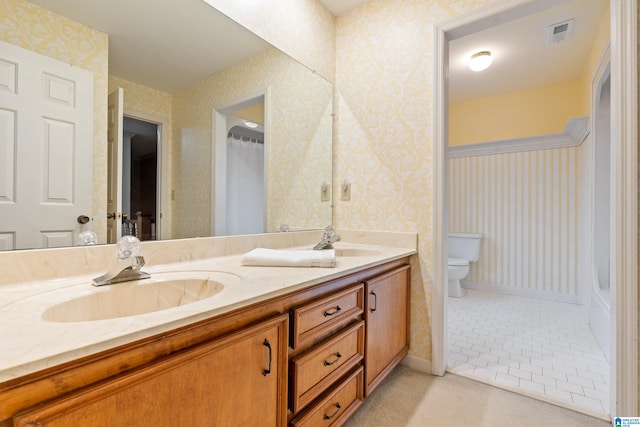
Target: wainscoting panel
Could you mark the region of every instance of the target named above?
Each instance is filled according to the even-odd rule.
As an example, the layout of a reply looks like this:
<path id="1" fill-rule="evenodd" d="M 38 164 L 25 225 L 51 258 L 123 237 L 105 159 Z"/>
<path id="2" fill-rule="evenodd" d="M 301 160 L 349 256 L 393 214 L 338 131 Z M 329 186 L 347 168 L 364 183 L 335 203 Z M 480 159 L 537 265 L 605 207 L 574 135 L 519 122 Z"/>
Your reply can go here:
<path id="1" fill-rule="evenodd" d="M 574 147 L 449 159 L 449 232 L 481 233 L 483 237 L 481 260 L 473 265 L 467 280 L 477 287 L 484 287 L 511 293 L 547 296 L 557 294 L 562 300 L 573 299 L 577 294 L 578 251 L 579 169 L 578 147 Z"/>

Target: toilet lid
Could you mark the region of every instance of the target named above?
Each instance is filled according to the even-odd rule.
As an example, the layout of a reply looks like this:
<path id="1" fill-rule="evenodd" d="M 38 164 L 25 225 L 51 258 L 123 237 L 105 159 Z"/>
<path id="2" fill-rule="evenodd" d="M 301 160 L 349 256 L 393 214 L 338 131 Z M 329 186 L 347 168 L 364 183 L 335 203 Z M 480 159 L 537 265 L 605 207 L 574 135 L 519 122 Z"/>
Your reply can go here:
<path id="1" fill-rule="evenodd" d="M 469 265 L 469 264 L 468 260 L 456 258 L 448 258 L 448 265 L 451 266 L 465 266 Z"/>

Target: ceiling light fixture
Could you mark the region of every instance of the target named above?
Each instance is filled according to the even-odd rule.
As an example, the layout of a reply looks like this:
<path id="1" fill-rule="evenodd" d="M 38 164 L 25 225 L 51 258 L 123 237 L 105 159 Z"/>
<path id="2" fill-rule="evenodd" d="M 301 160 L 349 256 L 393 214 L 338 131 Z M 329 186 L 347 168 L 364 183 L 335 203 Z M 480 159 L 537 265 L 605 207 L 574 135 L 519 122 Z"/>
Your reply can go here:
<path id="1" fill-rule="evenodd" d="M 469 68 L 473 71 L 481 71 L 486 69 L 492 64 L 492 59 L 491 52 L 487 51 L 482 51 L 476 53 L 471 56 L 469 63 Z"/>
<path id="2" fill-rule="evenodd" d="M 259 125 L 255 123 L 250 121 L 244 121 L 244 123 L 247 127 L 252 128 L 257 128 L 258 126 Z"/>

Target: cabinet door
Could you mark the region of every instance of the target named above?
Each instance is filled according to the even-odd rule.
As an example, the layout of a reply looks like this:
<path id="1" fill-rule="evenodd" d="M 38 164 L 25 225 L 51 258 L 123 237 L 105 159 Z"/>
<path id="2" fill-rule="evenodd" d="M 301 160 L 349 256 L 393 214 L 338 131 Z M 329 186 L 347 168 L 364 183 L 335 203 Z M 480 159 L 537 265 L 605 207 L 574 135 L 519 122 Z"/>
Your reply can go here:
<path id="1" fill-rule="evenodd" d="M 283 315 L 215 340 L 184 351 L 131 373 L 58 399 L 23 413 L 15 417 L 15 426 L 65 427 L 70 426 L 207 426 L 282 426 L 286 424 L 287 315 Z"/>
<path id="2" fill-rule="evenodd" d="M 410 281 L 410 266 L 404 266 L 366 282 L 367 304 L 365 315 L 366 337 L 365 366 L 365 396 L 375 389 L 380 383 L 408 352 L 409 346 L 409 331 L 410 295 L 409 291 Z"/>

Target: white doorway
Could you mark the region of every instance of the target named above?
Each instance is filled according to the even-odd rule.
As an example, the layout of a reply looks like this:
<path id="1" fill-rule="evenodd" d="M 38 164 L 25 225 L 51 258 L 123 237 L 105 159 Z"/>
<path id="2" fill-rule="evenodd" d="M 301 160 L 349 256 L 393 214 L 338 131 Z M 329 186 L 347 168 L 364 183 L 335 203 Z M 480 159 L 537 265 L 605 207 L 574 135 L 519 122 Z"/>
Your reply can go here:
<path id="1" fill-rule="evenodd" d="M 163 130 L 168 128 L 166 119 L 124 109 L 125 92 L 122 88 L 118 88 L 109 95 L 108 114 L 108 157 L 107 202 L 107 243 L 115 243 L 123 235 L 134 235 L 143 240 L 156 240 L 169 238 L 165 226 L 166 198 L 162 196 L 166 194 L 167 146 Z"/>
<path id="2" fill-rule="evenodd" d="M 141 240 L 157 240 L 157 225 L 159 217 L 159 192 L 158 186 L 160 169 L 159 156 L 159 142 L 160 130 L 158 124 L 130 117 L 125 115 L 123 123 L 122 178 L 122 196 L 123 234 L 134 235 Z"/>
<path id="3" fill-rule="evenodd" d="M 617 208 L 613 214 L 615 244 L 613 248 L 612 287 L 616 288 L 612 303 L 612 308 L 615 336 L 612 354 L 612 379 L 610 416 L 633 416 L 637 414 L 637 345 L 637 233 L 637 127 L 635 114 L 637 102 L 637 27 L 635 19 L 638 5 L 634 2 L 623 2 L 611 1 L 612 52 L 611 85 L 612 120 L 615 173 L 615 204 Z M 447 48 L 449 40 L 504 19 L 504 14 L 518 14 L 527 13 L 550 2 L 523 1 L 504 1 L 436 26 L 434 41 L 434 154 L 435 206 L 441 206 L 435 211 L 433 228 L 441 231 L 434 236 L 434 251 L 435 255 L 433 305 L 433 346 L 432 369 L 434 374 L 443 376 L 446 366 L 447 338 L 446 318 L 447 256 L 446 233 L 448 229 L 447 210 L 447 110 Z M 624 257 L 614 257 L 616 253 L 625 253 Z"/>
<path id="4" fill-rule="evenodd" d="M 264 233 L 266 231 L 267 217 L 267 169 L 268 147 L 265 129 L 266 117 L 266 91 L 214 110 L 214 146 L 212 163 L 214 164 L 213 185 L 212 228 L 214 236 Z"/>

